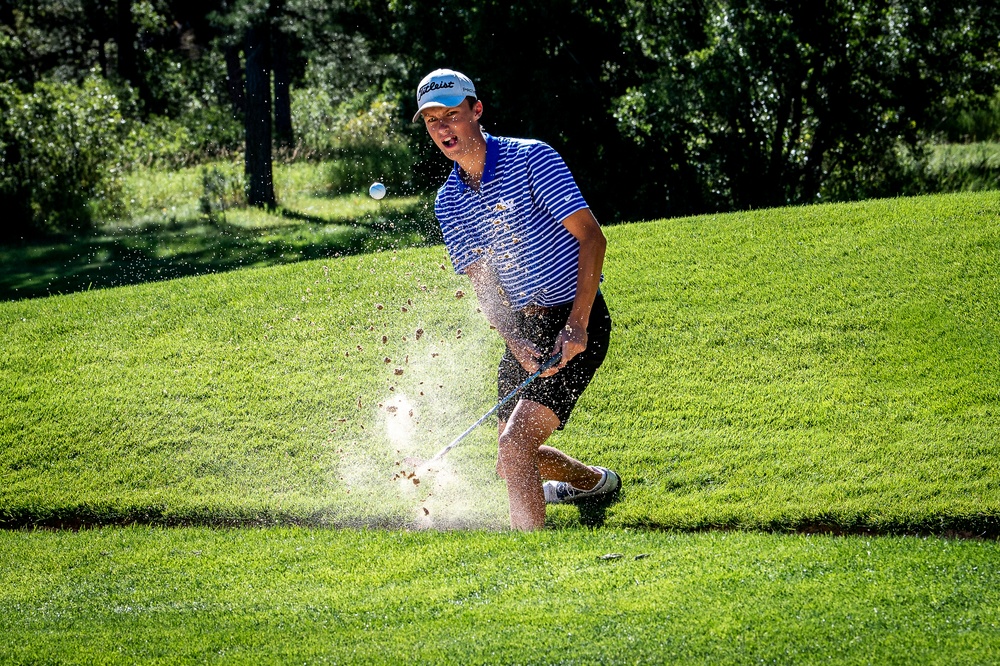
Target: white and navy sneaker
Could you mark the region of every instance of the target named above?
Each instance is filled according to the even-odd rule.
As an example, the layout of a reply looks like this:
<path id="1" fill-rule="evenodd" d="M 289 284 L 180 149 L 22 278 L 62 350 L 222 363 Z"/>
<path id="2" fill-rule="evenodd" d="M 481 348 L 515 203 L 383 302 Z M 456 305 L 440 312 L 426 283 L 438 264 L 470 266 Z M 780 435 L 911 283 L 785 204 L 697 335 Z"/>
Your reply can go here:
<path id="1" fill-rule="evenodd" d="M 618 474 L 611 470 L 603 467 L 594 466 L 594 469 L 602 473 L 602 478 L 592 490 L 582 490 L 574 487 L 568 482 L 547 481 L 542 485 L 546 504 L 573 503 L 599 503 L 610 502 L 617 498 L 621 485 L 621 480 Z"/>

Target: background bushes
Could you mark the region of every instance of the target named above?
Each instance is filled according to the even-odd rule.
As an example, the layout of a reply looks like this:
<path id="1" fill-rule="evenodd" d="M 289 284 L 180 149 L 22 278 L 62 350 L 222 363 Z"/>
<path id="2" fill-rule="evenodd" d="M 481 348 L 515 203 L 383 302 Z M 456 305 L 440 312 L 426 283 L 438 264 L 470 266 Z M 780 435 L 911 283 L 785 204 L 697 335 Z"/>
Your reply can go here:
<path id="1" fill-rule="evenodd" d="M 121 177 L 125 168 L 125 140 L 128 135 L 128 124 L 121 114 L 121 102 L 111 86 L 97 74 L 91 74 L 78 85 L 53 81 L 40 81 L 26 94 L 9 83 L 0 83 L 0 110 L 4 115 L 0 133 L 0 203 L 5 213 L 0 235 L 7 238 L 56 231 L 89 229 L 95 217 L 119 215 L 125 206 L 121 196 Z"/>
<path id="2" fill-rule="evenodd" d="M 459 67 L 476 81 L 486 109 L 483 121 L 488 132 L 544 140 L 561 152 L 603 223 L 775 206 L 906 194 L 994 183 L 989 162 L 936 158 L 935 146 L 942 142 L 995 141 L 1000 137 L 1000 5 L 947 0 L 697 1 L 643 0 L 532 0 L 520 2 L 441 0 L 432 11 L 418 3 L 296 0 L 138 0 L 95 4 L 86 0 L 10 0 L 0 4 L 0 65 L 7 77 L 2 96 L 3 119 L 0 196 L 23 229 L 5 222 L 8 238 L 46 231 L 85 229 L 97 215 L 128 215 L 114 182 L 124 168 L 188 166 L 244 154 L 248 26 L 266 28 L 277 160 L 323 160 L 331 193 L 358 191 L 373 180 L 391 181 L 394 193 L 431 193 L 449 168 L 418 125 L 410 123 L 414 84 L 431 68 Z M 267 170 L 270 158 L 252 162 L 253 170 Z"/>

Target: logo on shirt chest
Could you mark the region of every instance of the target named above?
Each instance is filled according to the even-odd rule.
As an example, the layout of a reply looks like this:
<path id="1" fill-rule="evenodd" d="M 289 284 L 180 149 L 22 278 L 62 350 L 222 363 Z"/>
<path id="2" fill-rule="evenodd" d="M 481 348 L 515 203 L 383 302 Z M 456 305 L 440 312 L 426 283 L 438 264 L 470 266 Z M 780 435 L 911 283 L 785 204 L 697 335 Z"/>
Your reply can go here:
<path id="1" fill-rule="evenodd" d="M 513 199 L 505 200 L 501 198 L 493 207 L 493 210 L 497 212 L 502 212 L 510 210 L 514 208 L 515 203 Z"/>
<path id="2" fill-rule="evenodd" d="M 501 199 L 491 207 L 491 211 L 494 215 L 491 219 L 494 234 L 498 234 L 511 231 L 511 222 L 515 217 L 515 201 L 512 199 L 507 200 Z"/>

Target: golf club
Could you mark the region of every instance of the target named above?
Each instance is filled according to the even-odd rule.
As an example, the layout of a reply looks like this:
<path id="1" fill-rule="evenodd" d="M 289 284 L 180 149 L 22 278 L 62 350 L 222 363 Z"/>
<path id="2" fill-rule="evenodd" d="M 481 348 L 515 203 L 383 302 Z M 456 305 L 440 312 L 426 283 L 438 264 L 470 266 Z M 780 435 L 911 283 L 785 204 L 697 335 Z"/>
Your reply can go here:
<path id="1" fill-rule="evenodd" d="M 425 467 L 440 459 L 445 455 L 488 418 L 519 393 L 545 371 L 558 363 L 561 358 L 561 353 L 557 352 L 519 385 L 505 396 L 468 429 L 424 463 L 415 465 L 417 467 Z"/>

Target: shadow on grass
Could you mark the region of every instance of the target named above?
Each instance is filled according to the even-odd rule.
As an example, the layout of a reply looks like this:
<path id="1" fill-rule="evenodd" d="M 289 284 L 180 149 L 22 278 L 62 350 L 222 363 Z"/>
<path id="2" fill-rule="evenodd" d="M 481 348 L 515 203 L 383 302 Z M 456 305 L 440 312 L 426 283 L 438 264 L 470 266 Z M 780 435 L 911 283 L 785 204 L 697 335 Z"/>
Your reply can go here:
<path id="1" fill-rule="evenodd" d="M 274 210 L 275 224 L 256 226 L 209 221 L 201 217 L 78 236 L 64 236 L 0 247 L 0 302 L 143 283 L 247 268 L 286 264 L 309 260 L 441 243 L 441 235 L 432 211 L 421 203 L 334 222 L 285 208 Z"/>
<path id="2" fill-rule="evenodd" d="M 417 528 L 408 520 L 401 518 L 372 521 L 339 518 L 321 513 L 305 514 L 269 509 L 220 509 L 208 506 L 177 511 L 158 505 L 138 506 L 79 505 L 56 508 L 33 506 L 14 506 L 0 507 L 0 530 L 35 530 L 39 529 L 76 530 L 128 526 L 234 528 L 292 526 L 311 528 L 400 530 Z M 773 534 L 879 537 L 928 537 L 952 539 L 993 541 L 1000 540 L 1000 516 L 984 514 L 977 516 L 940 516 L 917 522 L 904 522 L 896 524 L 868 525 L 863 522 L 828 520 L 797 520 L 755 525 L 733 524 L 672 525 L 640 520 L 624 524 L 616 523 L 612 528 L 687 533 L 736 532 Z M 580 512 L 580 525 L 592 529 L 604 528 L 605 508 L 590 507 Z"/>

